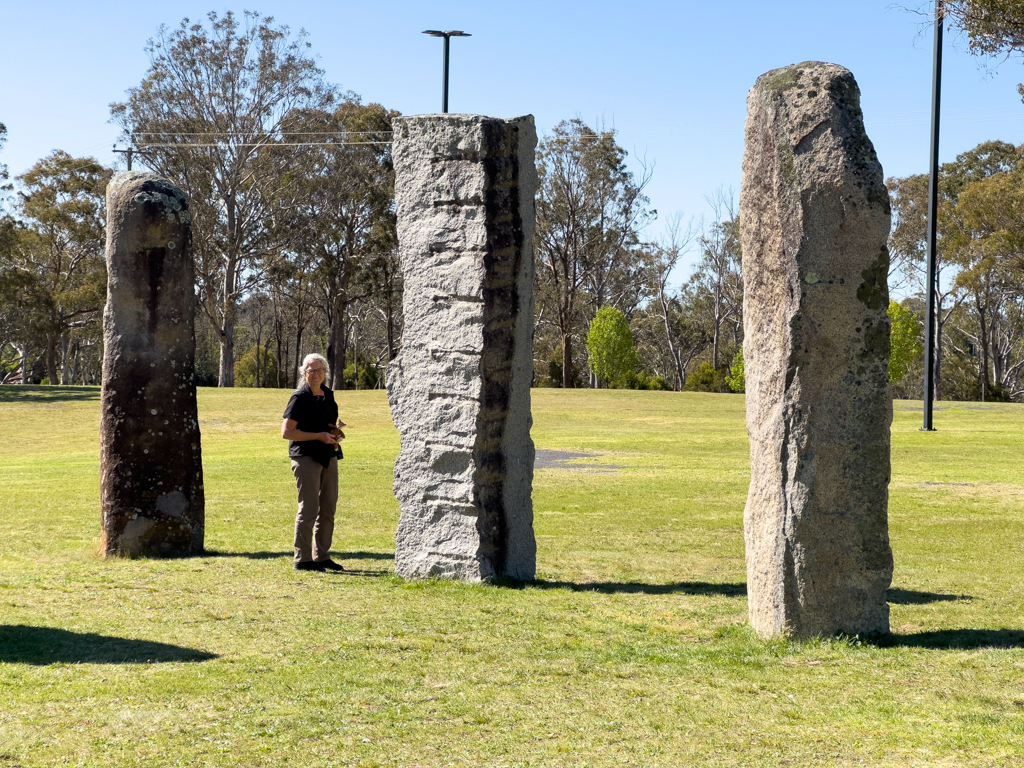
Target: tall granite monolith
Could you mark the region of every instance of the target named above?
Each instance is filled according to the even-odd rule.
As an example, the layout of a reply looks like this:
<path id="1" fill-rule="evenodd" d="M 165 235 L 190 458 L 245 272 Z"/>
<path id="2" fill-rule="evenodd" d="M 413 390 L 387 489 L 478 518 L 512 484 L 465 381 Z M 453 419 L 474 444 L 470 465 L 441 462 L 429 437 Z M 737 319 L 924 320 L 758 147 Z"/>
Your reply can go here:
<path id="1" fill-rule="evenodd" d="M 184 193 L 166 180 L 152 174 L 129 172 L 114 177 L 107 190 L 107 244 L 108 295 L 103 317 L 104 345 L 100 439 L 101 463 L 102 548 L 106 555 L 187 555 L 204 550 L 204 492 L 194 370 L 194 282 L 189 204 Z"/>
<path id="2" fill-rule="evenodd" d="M 888 383 L 889 338 L 887 273 L 890 206 L 882 170 L 864 127 L 858 87 L 850 71 L 833 64 L 808 62 L 764 73 L 749 93 L 740 209 L 744 276 L 744 353 L 751 478 L 744 519 L 750 621 L 759 635 L 796 637 L 888 633 L 889 613 L 886 597 L 893 569 L 887 522 L 892 407 Z"/>
<path id="3" fill-rule="evenodd" d="M 404 325 L 400 352 L 387 371 L 387 387 L 392 416 L 402 441 L 394 473 L 394 489 L 401 511 L 396 537 L 395 570 L 405 578 L 444 577 L 475 581 L 501 577 L 528 580 L 535 576 L 536 543 L 533 531 L 532 486 L 534 454 L 530 393 L 532 377 L 533 251 L 536 135 L 532 115 L 511 119 L 445 114 L 397 118 L 394 122 L 393 149 L 400 263 L 404 286 L 403 303 Z"/>

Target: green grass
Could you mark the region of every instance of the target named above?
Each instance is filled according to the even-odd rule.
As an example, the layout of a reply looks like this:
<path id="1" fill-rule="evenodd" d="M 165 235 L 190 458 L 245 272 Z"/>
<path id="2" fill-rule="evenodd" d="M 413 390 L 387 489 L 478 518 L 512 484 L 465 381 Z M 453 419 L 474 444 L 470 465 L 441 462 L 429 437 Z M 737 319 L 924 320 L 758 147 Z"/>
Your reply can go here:
<path id="1" fill-rule="evenodd" d="M 134 766 L 619 766 L 1024 765 L 1024 540 L 1022 460 L 1024 405 L 940 404 L 934 434 L 919 433 L 921 413 L 896 402 L 890 518 L 896 569 L 891 597 L 893 636 L 889 641 L 761 642 L 747 627 L 741 516 L 749 473 L 741 396 L 647 392 L 534 390 L 534 438 L 539 448 L 586 452 L 571 468 L 543 469 L 534 477 L 539 580 L 524 587 L 402 582 L 391 574 L 397 506 L 391 494 L 391 467 L 399 443 L 381 392 L 339 393 L 347 435 L 335 551 L 350 572 L 339 575 L 292 572 L 290 552 L 295 490 L 278 428 L 287 392 L 203 389 L 199 394 L 207 497 L 207 556 L 165 560 L 98 559 L 98 391 L 84 388 L 0 386 L 0 768 L 41 765 Z"/>

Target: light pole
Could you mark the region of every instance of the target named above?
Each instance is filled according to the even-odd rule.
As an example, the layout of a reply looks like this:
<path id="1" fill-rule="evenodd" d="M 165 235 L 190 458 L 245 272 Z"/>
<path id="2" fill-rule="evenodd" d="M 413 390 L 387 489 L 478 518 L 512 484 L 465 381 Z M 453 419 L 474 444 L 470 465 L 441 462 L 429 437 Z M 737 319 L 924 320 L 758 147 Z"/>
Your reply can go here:
<path id="1" fill-rule="evenodd" d="M 471 34 L 458 30 L 445 31 L 433 30 L 427 30 L 422 33 L 433 36 L 444 38 L 443 51 L 443 78 L 442 101 L 442 113 L 448 113 L 449 50 L 449 42 L 451 37 L 467 37 Z"/>
<path id="2" fill-rule="evenodd" d="M 935 0 L 935 14 L 932 107 L 927 240 L 926 285 L 925 348 L 923 392 L 923 422 L 922 431 L 933 431 L 933 405 L 935 385 L 936 311 L 936 273 L 937 221 L 939 170 L 939 141 L 941 80 L 943 11 L 943 0 Z"/>

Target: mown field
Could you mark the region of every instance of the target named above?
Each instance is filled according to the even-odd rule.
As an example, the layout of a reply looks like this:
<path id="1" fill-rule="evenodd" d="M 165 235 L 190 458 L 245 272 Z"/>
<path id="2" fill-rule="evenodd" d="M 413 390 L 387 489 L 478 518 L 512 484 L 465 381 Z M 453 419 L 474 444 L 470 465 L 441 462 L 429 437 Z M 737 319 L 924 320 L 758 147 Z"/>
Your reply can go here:
<path id="1" fill-rule="evenodd" d="M 760 642 L 747 627 L 741 518 L 749 472 L 741 396 L 650 392 L 534 390 L 534 436 L 538 449 L 585 454 L 537 471 L 534 482 L 539 579 L 527 585 L 406 584 L 392 576 L 393 533 L 399 511 L 391 493 L 391 467 L 399 445 L 382 392 L 338 393 L 347 430 L 335 554 L 349 571 L 335 575 L 291 571 L 294 488 L 279 427 L 287 392 L 203 389 L 199 396 L 207 496 L 207 555 L 184 559 L 100 559 L 98 546 L 98 390 L 90 388 L 0 387 L 0 766 L 132 766 L 1024 766 L 1024 405 L 940 404 L 934 434 L 921 433 L 919 403 L 896 402 L 890 520 L 896 568 L 891 598 L 893 635 L 885 641 Z"/>

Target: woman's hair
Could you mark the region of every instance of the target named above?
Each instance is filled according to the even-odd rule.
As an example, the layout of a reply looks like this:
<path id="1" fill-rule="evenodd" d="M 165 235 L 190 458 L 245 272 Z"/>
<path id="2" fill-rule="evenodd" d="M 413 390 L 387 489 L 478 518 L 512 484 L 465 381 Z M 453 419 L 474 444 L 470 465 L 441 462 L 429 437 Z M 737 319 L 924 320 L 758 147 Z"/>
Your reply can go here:
<path id="1" fill-rule="evenodd" d="M 328 362 L 325 357 L 317 353 L 310 353 L 303 358 L 299 373 L 299 378 L 297 386 L 301 386 L 305 381 L 305 376 L 307 368 L 313 361 L 320 362 L 324 370 L 325 375 L 324 380 L 325 385 L 330 379 L 330 367 Z"/>

